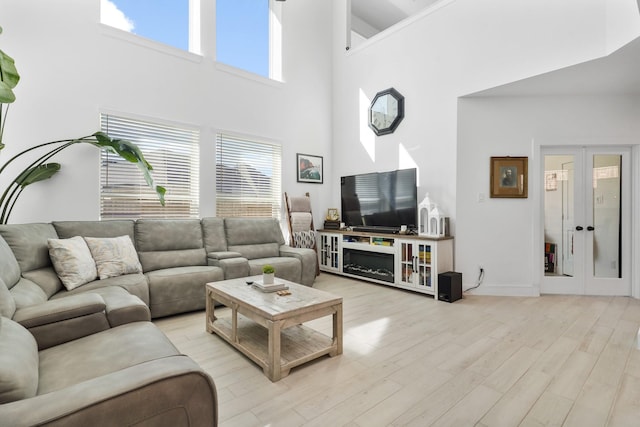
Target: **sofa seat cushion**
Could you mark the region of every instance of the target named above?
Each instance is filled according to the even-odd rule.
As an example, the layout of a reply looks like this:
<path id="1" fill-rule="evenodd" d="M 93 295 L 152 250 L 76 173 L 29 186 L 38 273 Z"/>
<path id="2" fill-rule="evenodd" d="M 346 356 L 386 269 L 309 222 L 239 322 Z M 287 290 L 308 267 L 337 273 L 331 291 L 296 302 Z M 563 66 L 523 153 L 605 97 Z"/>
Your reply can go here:
<path id="1" fill-rule="evenodd" d="M 221 268 L 214 266 L 186 266 L 152 271 L 145 273 L 149 282 L 151 314 L 153 318 L 184 312 L 203 309 L 205 305 L 205 283 L 224 280 L 224 275 Z"/>
<path id="2" fill-rule="evenodd" d="M 6 317 L 0 317 L 0 404 L 28 398 L 36 395 L 39 380 L 38 373 L 38 352 L 35 338 L 22 326 Z"/>
<path id="3" fill-rule="evenodd" d="M 156 326 L 149 322 L 136 322 L 113 328 L 82 338 L 43 350 L 39 354 L 39 384 L 37 393 L 40 395 L 51 392 L 150 361 L 175 356 L 180 354 L 170 341 Z"/>
<path id="4" fill-rule="evenodd" d="M 99 289 L 117 287 L 122 288 L 127 292 L 140 298 L 145 304 L 149 305 L 149 299 L 148 282 L 146 276 L 140 273 L 135 274 L 129 274 L 106 279 L 93 281 L 71 291 L 63 290 L 52 296 L 51 299 L 63 298 L 69 295 L 86 292 L 93 292 Z"/>
<path id="5" fill-rule="evenodd" d="M 150 311 L 147 305 L 141 299 L 136 296 L 131 294 L 121 287 L 113 286 L 99 288 L 92 291 L 98 294 L 104 299 L 106 308 L 105 309 L 110 326 L 115 327 L 123 324 L 141 321 L 151 321 Z"/>
<path id="6" fill-rule="evenodd" d="M 70 297 L 86 295 L 95 295 L 100 297 L 100 300 L 104 301 L 104 309 L 110 326 L 113 327 L 121 324 L 139 321 L 150 321 L 150 313 L 146 302 L 142 301 L 139 297 L 120 286 L 114 285 L 108 286 L 97 287 L 76 293 L 70 292 L 62 292 L 54 296 L 51 301 L 63 300 Z M 146 286 L 146 278 L 140 274 L 143 278 Z M 132 275 L 127 275 L 121 277 L 134 276 Z M 98 283 L 106 281 L 95 281 Z"/>
<path id="7" fill-rule="evenodd" d="M 280 244 L 276 243 L 255 243 L 257 244 L 243 245 L 230 245 L 228 250 L 240 253 L 244 257 L 250 260 L 253 259 L 258 259 L 270 257 L 278 257 Z"/>
<path id="8" fill-rule="evenodd" d="M 236 278 L 245 277 L 249 276 L 249 264 L 247 259 L 242 257 L 236 257 L 234 258 L 229 258 L 223 259 L 216 261 L 209 261 L 223 269 L 224 275 L 224 279 L 227 280 Z"/>
<path id="9" fill-rule="evenodd" d="M 301 279 L 302 266 L 299 259 L 291 257 L 271 257 L 267 258 L 249 260 L 249 275 L 262 275 L 262 267 L 267 264 L 272 265 L 275 270 L 275 276 L 296 283 L 300 283 Z"/>

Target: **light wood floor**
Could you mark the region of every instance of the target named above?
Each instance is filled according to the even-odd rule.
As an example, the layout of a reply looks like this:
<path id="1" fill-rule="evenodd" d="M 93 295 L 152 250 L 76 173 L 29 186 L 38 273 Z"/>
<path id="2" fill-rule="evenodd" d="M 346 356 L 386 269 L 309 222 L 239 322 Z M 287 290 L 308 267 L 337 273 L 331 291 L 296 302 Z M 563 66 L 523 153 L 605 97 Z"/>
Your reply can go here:
<path id="1" fill-rule="evenodd" d="M 218 337 L 205 333 L 205 315 L 203 311 L 155 321 L 182 352 L 191 356 L 215 379 L 219 397 L 219 418 L 221 426 L 486 426 L 640 426 L 640 355 L 636 337 L 640 324 L 640 300 L 620 297 L 550 296 L 534 297 L 497 297 L 468 295 L 453 304 L 436 301 L 430 297 L 322 273 L 314 287 L 344 296 L 344 355 L 332 358 L 326 357 L 293 369 L 289 376 L 272 384 L 257 366 Z M 306 324 L 331 335 L 330 317 Z"/>

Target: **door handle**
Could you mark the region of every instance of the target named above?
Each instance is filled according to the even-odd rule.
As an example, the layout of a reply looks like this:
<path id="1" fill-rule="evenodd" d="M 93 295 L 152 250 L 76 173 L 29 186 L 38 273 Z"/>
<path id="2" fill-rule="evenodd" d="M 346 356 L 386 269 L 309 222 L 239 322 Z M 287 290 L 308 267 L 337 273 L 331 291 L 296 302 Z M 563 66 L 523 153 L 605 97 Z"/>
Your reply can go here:
<path id="1" fill-rule="evenodd" d="M 574 228 L 578 231 L 582 231 L 584 228 L 581 226 L 577 226 Z"/>
<path id="2" fill-rule="evenodd" d="M 587 229 L 589 231 L 593 231 L 594 229 L 594 227 L 592 226 L 588 226 Z"/>

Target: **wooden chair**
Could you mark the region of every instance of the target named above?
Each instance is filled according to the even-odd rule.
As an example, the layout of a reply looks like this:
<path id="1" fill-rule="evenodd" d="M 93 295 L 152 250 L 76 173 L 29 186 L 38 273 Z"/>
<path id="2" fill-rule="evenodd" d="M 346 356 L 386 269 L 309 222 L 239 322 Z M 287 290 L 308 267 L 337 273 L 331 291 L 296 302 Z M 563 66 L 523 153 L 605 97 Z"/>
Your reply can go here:
<path id="1" fill-rule="evenodd" d="M 289 244 L 293 247 L 304 247 L 313 249 L 318 252 L 314 225 L 309 193 L 305 193 L 305 196 L 299 197 L 290 197 L 285 191 L 284 195 L 286 210 L 286 214 L 289 232 Z M 319 264 L 316 270 L 316 275 L 319 275 Z"/>

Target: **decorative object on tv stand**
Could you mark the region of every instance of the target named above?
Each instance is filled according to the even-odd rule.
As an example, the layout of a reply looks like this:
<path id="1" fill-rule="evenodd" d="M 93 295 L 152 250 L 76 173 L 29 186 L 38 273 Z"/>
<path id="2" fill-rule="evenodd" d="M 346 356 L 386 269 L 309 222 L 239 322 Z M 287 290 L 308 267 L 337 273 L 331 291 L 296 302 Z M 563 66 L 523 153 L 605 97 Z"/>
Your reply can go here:
<path id="1" fill-rule="evenodd" d="M 336 208 L 329 208 L 327 212 L 326 219 L 327 220 L 334 221 L 338 221 L 339 219 L 338 209 Z"/>
<path id="2" fill-rule="evenodd" d="M 447 226 L 448 220 L 445 216 L 443 211 L 435 203 L 433 208 L 429 214 L 428 231 L 430 236 L 444 237 L 448 234 Z"/>
<path id="3" fill-rule="evenodd" d="M 449 235 L 449 220 L 438 206 L 438 205 L 432 202 L 429 196 L 427 192 L 422 202 L 418 206 L 418 234 L 422 236 L 438 237 L 447 236 Z"/>
<path id="4" fill-rule="evenodd" d="M 325 218 L 324 224 L 324 228 L 327 229 L 340 229 L 340 220 L 337 208 L 330 208 L 327 210 L 327 214 Z"/>
<path id="5" fill-rule="evenodd" d="M 433 206 L 429 196 L 429 193 L 427 192 L 424 199 L 420 203 L 418 206 L 418 234 L 424 236 L 430 235 L 429 232 L 429 216 Z"/>
<path id="6" fill-rule="evenodd" d="M 274 284 L 274 275 L 275 271 L 274 267 L 268 264 L 263 266 L 262 271 L 263 269 L 263 285 L 267 285 Z"/>
<path id="7" fill-rule="evenodd" d="M 403 119 L 404 115 L 404 97 L 397 91 L 393 88 L 389 88 L 376 94 L 369 108 L 369 113 L 368 124 L 377 136 L 393 133 Z"/>

